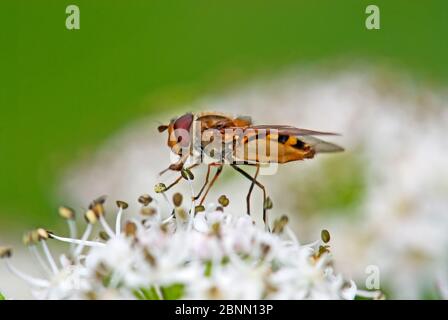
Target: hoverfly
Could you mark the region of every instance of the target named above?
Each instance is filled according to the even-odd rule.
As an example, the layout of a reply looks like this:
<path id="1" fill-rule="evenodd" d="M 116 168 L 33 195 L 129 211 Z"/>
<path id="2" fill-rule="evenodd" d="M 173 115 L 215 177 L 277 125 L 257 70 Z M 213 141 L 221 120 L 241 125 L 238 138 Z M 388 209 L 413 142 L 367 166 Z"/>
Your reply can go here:
<path id="1" fill-rule="evenodd" d="M 247 204 L 247 212 L 250 216 L 250 202 L 251 194 L 255 185 L 260 188 L 263 194 L 263 220 L 268 229 L 268 224 L 266 212 L 271 205 L 264 186 L 257 180 L 260 170 L 260 166 L 267 164 L 282 164 L 288 162 L 313 158 L 318 153 L 337 152 L 344 151 L 341 147 L 318 138 L 315 136 L 329 136 L 338 134 L 297 128 L 289 125 L 253 125 L 250 117 L 244 116 L 236 116 L 215 112 L 201 112 L 199 113 L 187 113 L 179 117 L 172 119 L 168 125 L 162 125 L 157 128 L 159 132 L 168 131 L 168 139 L 167 143 L 178 160 L 160 173 L 161 174 L 169 170 L 179 171 L 192 169 L 201 163 L 205 163 L 204 156 L 208 158 L 207 172 L 204 183 L 195 199 L 201 198 L 200 203 L 201 206 L 211 188 L 218 178 L 226 164 L 251 181 L 251 185 L 246 198 Z M 239 166 L 249 165 L 257 167 L 253 177 Z M 182 179 L 182 174 L 164 190 L 167 191 Z M 189 167 L 185 166 L 193 155 L 197 159 Z M 218 168 L 210 180 L 211 167 Z"/>

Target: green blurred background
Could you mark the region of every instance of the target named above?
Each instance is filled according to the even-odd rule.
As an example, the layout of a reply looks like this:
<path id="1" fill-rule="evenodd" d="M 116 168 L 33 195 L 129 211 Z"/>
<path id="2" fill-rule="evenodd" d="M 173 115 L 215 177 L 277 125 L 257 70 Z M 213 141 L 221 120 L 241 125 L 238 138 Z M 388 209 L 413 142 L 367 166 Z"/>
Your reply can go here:
<path id="1" fill-rule="evenodd" d="M 448 80 L 448 1 L 363 1 L 359 0 L 293 1 L 232 0 L 220 1 L 200 0 L 181 1 L 45 0 L 2 0 L 0 4 L 1 81 L 0 86 L 0 219 L 1 229 L 13 225 L 48 222 L 55 217 L 55 207 L 65 200 L 55 197 L 58 178 L 65 167 L 88 154 L 111 134 L 131 120 L 156 113 L 161 109 L 188 102 L 205 93 L 215 92 L 253 78 L 275 74 L 291 66 L 324 64 L 331 67 L 344 68 L 344 60 L 385 64 L 404 71 L 418 81 L 445 86 Z M 81 30 L 70 31 L 65 28 L 65 7 L 70 4 L 78 5 L 81 12 Z M 377 4 L 381 10 L 381 30 L 367 30 L 364 25 L 367 4 Z"/>

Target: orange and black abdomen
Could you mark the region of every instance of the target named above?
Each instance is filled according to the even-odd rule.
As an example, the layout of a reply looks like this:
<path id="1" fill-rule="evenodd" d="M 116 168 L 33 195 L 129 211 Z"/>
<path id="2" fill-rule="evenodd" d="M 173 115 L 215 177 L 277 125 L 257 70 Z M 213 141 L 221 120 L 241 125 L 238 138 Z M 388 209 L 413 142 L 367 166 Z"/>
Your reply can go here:
<path id="1" fill-rule="evenodd" d="M 301 160 L 305 159 L 314 158 L 315 152 L 312 147 L 299 138 L 295 136 L 289 135 L 283 135 L 281 134 L 277 136 L 277 140 L 279 149 L 278 154 L 278 163 L 284 163 L 292 161 Z"/>
<path id="2" fill-rule="evenodd" d="M 234 153 L 235 159 L 251 163 L 286 163 L 292 161 L 314 158 L 315 152 L 312 147 L 297 137 L 292 135 L 276 134 L 266 133 L 268 134 L 259 134 L 258 130 L 254 131 L 247 130 L 245 134 L 242 144 L 236 146 Z"/>

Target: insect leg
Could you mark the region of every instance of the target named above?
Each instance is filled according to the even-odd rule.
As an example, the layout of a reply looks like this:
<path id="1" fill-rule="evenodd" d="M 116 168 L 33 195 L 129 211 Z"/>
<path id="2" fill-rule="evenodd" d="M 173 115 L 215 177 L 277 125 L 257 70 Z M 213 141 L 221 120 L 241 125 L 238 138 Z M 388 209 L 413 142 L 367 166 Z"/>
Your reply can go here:
<path id="1" fill-rule="evenodd" d="M 194 198 L 194 200 L 200 199 L 199 198 L 204 190 L 209 181 L 209 178 L 212 165 L 210 163 L 207 168 L 207 172 L 206 176 L 205 181 L 198 194 Z"/>
<path id="2" fill-rule="evenodd" d="M 248 174 L 248 173 L 237 166 L 233 164 L 230 164 L 232 168 L 233 168 L 244 176 L 255 184 L 262 190 L 263 194 L 263 221 L 267 230 L 269 230 L 269 227 L 267 217 L 267 211 L 266 204 L 267 200 L 266 191 L 264 185 L 263 185 L 254 178 Z"/>
<path id="3" fill-rule="evenodd" d="M 217 169 L 217 170 L 215 174 L 207 188 L 205 193 L 202 197 L 199 205 L 202 205 L 208 193 L 215 182 L 218 178 L 222 171 L 223 167 L 223 165 L 220 165 Z"/>
<path id="4" fill-rule="evenodd" d="M 165 191 L 169 190 L 171 188 L 177 184 L 182 178 L 182 176 L 179 176 L 175 181 L 166 187 Z"/>
<path id="5" fill-rule="evenodd" d="M 258 165 L 256 165 L 256 171 L 254 177 L 252 178 L 252 182 L 250 187 L 246 198 L 247 206 L 247 214 L 250 215 L 250 202 L 251 194 L 255 185 L 255 182 L 259 173 L 260 166 Z"/>

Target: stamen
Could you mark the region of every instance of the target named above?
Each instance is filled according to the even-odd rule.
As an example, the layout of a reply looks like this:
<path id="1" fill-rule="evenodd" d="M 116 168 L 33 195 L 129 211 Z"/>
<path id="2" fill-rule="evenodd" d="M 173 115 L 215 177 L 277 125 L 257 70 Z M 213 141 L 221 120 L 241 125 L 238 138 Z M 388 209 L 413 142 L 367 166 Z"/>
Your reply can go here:
<path id="1" fill-rule="evenodd" d="M 58 211 L 59 215 L 65 220 L 66 220 L 68 225 L 70 237 L 73 238 L 77 238 L 77 228 L 75 220 L 76 216 L 75 215 L 75 211 L 71 208 L 65 206 L 61 206 Z M 72 253 L 74 249 L 74 244 L 71 244 L 70 249 Z"/>
<path id="2" fill-rule="evenodd" d="M 90 209 L 85 213 L 84 217 L 88 224 L 94 224 L 98 221 L 96 213 L 92 210 Z"/>
<path id="3" fill-rule="evenodd" d="M 59 270 L 51 253 L 45 241 L 49 238 L 50 232 L 42 228 L 39 228 L 39 229 L 32 231 L 30 239 L 31 238 L 36 240 L 41 243 L 41 245 L 46 257 L 52 271 L 55 274 L 59 272 Z"/>
<path id="4" fill-rule="evenodd" d="M 182 194 L 178 193 L 175 193 L 173 196 L 173 203 L 175 207 L 180 207 L 182 203 L 183 199 L 183 198 Z"/>
<path id="5" fill-rule="evenodd" d="M 75 257 L 80 255 L 85 245 L 85 243 L 89 237 L 91 233 L 93 228 L 93 224 L 89 223 L 86 228 L 79 244 L 76 248 L 74 254 Z"/>
<path id="6" fill-rule="evenodd" d="M 61 206 L 58 211 L 60 216 L 64 219 L 69 220 L 74 220 L 75 218 L 75 211 L 69 207 Z"/>
<path id="7" fill-rule="evenodd" d="M 227 207 L 229 204 L 229 200 L 225 195 L 221 195 L 218 199 L 218 203 L 223 207 Z"/>
<path id="8" fill-rule="evenodd" d="M 35 245 L 29 245 L 28 247 L 31 253 L 34 255 L 38 262 L 47 274 L 51 274 L 51 271 L 48 266 L 45 262 L 43 258 Z"/>
<path id="9" fill-rule="evenodd" d="M 102 196 L 93 201 L 92 202 L 89 206 L 89 210 L 86 214 L 86 217 L 90 223 L 89 219 L 90 219 L 87 215 L 91 216 L 92 215 L 90 211 L 94 211 L 93 212 L 95 216 L 100 222 L 105 230 L 110 236 L 115 236 L 107 223 L 104 218 L 105 212 L 104 204 L 106 200 L 106 196 Z"/>
<path id="10" fill-rule="evenodd" d="M 51 253 L 44 239 L 42 239 L 41 244 L 48 261 L 50 266 L 53 273 L 56 274 L 60 271 L 59 270 Z"/>
<path id="11" fill-rule="evenodd" d="M 115 234 L 118 235 L 121 233 L 121 221 L 123 210 L 127 209 L 128 208 L 128 204 L 126 202 L 122 201 L 117 201 L 116 203 L 119 208 L 116 219 L 116 228 Z"/>
<path id="12" fill-rule="evenodd" d="M 144 194 L 142 195 L 138 198 L 138 202 L 142 204 L 143 206 L 147 206 L 152 202 L 153 198 L 148 194 Z"/>
<path id="13" fill-rule="evenodd" d="M 186 222 L 190 222 L 191 219 L 189 219 L 190 217 L 186 211 L 181 207 L 177 207 L 175 210 L 175 214 L 176 218 L 177 226 L 180 227 Z"/>
<path id="14" fill-rule="evenodd" d="M 154 186 L 154 191 L 157 193 L 162 193 L 166 191 L 167 189 L 166 185 L 163 183 L 159 183 Z"/>
<path id="15" fill-rule="evenodd" d="M 92 201 L 89 206 L 89 210 L 86 212 L 85 217 L 89 223 L 95 223 L 98 218 L 100 222 L 105 230 L 110 236 L 114 236 L 112 231 L 108 225 L 104 218 L 105 213 L 104 204 L 106 200 L 106 196 L 102 196 Z M 93 216 L 92 214 L 93 211 Z"/>
<path id="16" fill-rule="evenodd" d="M 328 246 L 320 246 L 318 252 L 313 256 L 317 259 L 316 264 L 316 268 L 320 269 L 321 268 L 327 264 L 329 259 L 329 253 Z"/>
<path id="17" fill-rule="evenodd" d="M 273 203 L 271 199 L 269 198 L 271 197 L 267 197 L 264 203 L 264 208 L 267 210 L 269 210 L 273 208 Z"/>
<path id="18" fill-rule="evenodd" d="M 113 231 L 110 227 L 106 220 L 105 221 L 104 215 L 100 215 L 99 218 L 99 220 L 102 226 L 106 232 L 109 236 L 110 238 L 115 237 L 115 233 Z"/>
<path id="19" fill-rule="evenodd" d="M 100 242 L 95 241 L 91 241 L 75 239 L 64 237 L 58 236 L 54 234 L 50 234 L 50 238 L 58 240 L 64 242 L 81 245 L 95 247 L 101 247 L 105 246 L 105 244 Z"/>
<path id="20" fill-rule="evenodd" d="M 118 235 L 121 233 L 121 219 L 123 210 L 124 209 L 120 207 L 116 217 L 115 234 Z"/>
<path id="21" fill-rule="evenodd" d="M 157 210 L 153 207 L 143 207 L 140 212 L 141 215 L 151 217 L 155 216 L 157 214 Z"/>
<path id="22" fill-rule="evenodd" d="M 162 193 L 162 195 L 166 202 L 169 204 L 170 208 L 170 212 L 173 212 L 175 208 L 174 207 L 170 201 L 169 200 L 165 193 Z"/>
<path id="23" fill-rule="evenodd" d="M 195 214 L 202 212 L 206 211 L 205 210 L 205 207 L 203 205 L 199 205 L 194 208 L 195 212 Z"/>
<path id="24" fill-rule="evenodd" d="M 101 239 L 107 242 L 110 238 L 108 235 L 105 231 L 101 230 L 99 233 L 99 235 L 100 239 Z"/>
<path id="25" fill-rule="evenodd" d="M 74 220 L 67 220 L 68 225 L 69 229 L 69 233 L 71 238 L 76 238 L 78 237 L 77 232 L 78 234 L 76 223 Z M 73 252 L 73 251 L 75 247 L 76 246 L 72 245 L 70 247 L 70 251 Z"/>
<path id="26" fill-rule="evenodd" d="M 29 284 L 35 287 L 49 287 L 50 284 L 49 281 L 42 279 L 32 277 L 20 271 L 13 266 L 9 261 L 10 260 L 6 260 L 6 265 L 9 271 Z"/>
<path id="27" fill-rule="evenodd" d="M 330 240 L 331 239 L 329 231 L 325 229 L 324 228 L 321 232 L 321 238 L 324 243 L 328 243 Z"/>
<path id="28" fill-rule="evenodd" d="M 288 223 L 289 220 L 287 216 L 284 215 L 280 217 L 280 219 L 274 221 L 273 233 L 279 233 L 277 234 L 283 233 L 283 232 L 285 228 Z"/>
<path id="29" fill-rule="evenodd" d="M 164 220 L 162 220 L 162 224 L 164 224 L 168 222 L 173 219 L 174 215 L 175 214 L 171 214 L 169 217 Z"/>
<path id="30" fill-rule="evenodd" d="M 306 247 L 313 248 L 317 246 L 320 242 L 321 241 L 315 241 L 310 243 L 304 244 L 303 243 L 302 247 Z"/>
<path id="31" fill-rule="evenodd" d="M 300 246 L 300 244 L 296 236 L 289 226 L 286 225 L 285 228 L 285 230 L 288 235 L 296 246 Z"/>
<path id="32" fill-rule="evenodd" d="M 193 227 L 195 211 L 196 203 L 195 198 L 195 194 L 192 181 L 189 179 L 188 178 L 189 187 L 190 185 L 191 197 L 191 204 L 189 212 L 189 222 L 187 228 L 187 230 L 191 230 Z"/>
<path id="33" fill-rule="evenodd" d="M 38 237 L 38 241 L 47 240 L 49 237 L 49 232 L 46 230 L 42 228 L 39 228 L 35 231 Z"/>
<path id="34" fill-rule="evenodd" d="M 107 195 L 103 195 L 99 197 L 92 201 L 89 206 L 89 209 L 94 209 L 92 208 L 99 204 L 102 205 L 104 204 L 107 198 Z"/>
<path id="35" fill-rule="evenodd" d="M 190 169 L 187 168 L 183 168 L 181 171 L 181 176 L 186 180 L 191 181 L 189 180 L 194 180 L 194 176 Z"/>
<path id="36" fill-rule="evenodd" d="M 128 221 L 125 226 L 125 235 L 128 237 L 135 237 L 137 230 L 137 224 L 133 222 L 129 221 Z"/>

